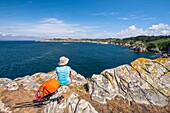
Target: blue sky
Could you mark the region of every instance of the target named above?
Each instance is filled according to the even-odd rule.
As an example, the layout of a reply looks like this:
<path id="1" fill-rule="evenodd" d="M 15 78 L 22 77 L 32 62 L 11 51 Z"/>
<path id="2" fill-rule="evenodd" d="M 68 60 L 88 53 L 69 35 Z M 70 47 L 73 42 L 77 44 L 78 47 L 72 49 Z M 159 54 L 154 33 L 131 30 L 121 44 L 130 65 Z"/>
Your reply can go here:
<path id="1" fill-rule="evenodd" d="M 170 10 L 169 6 L 170 2 L 169 0 L 0 0 L 0 40 L 16 39 L 36 39 L 51 38 L 55 37 L 60 38 L 110 38 L 108 37 L 117 38 L 121 38 L 142 35 L 170 35 Z"/>

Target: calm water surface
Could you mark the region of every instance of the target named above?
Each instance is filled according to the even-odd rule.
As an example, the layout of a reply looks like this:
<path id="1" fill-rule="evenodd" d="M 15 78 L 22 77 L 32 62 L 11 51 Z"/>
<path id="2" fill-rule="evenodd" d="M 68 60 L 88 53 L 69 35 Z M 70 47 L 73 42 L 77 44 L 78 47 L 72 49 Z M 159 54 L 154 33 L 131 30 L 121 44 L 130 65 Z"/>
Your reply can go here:
<path id="1" fill-rule="evenodd" d="M 127 47 L 108 45 L 93 43 L 45 43 L 29 41 L 1 41 L 0 44 L 0 77 L 5 77 L 13 79 L 17 77 L 21 77 L 27 75 L 31 75 L 38 72 L 48 72 L 52 70 L 54 70 L 58 63 L 58 59 L 63 55 L 69 58 L 70 59 L 69 64 L 71 68 L 75 70 L 79 73 L 86 77 L 90 77 L 93 74 L 98 74 L 103 70 L 109 68 L 113 68 L 123 64 L 129 63 L 137 58 L 142 57 L 153 59 L 153 58 L 157 57 L 152 55 L 154 54 L 148 53 L 138 53 L 130 51 Z"/>

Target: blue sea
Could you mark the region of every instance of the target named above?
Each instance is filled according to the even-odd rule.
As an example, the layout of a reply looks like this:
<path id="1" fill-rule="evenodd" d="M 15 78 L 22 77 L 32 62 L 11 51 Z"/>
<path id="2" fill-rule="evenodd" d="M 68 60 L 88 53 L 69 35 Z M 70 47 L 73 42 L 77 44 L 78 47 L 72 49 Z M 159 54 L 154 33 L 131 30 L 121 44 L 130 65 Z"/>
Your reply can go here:
<path id="1" fill-rule="evenodd" d="M 140 57 L 143 57 L 153 59 L 157 57 L 158 56 L 155 56 L 151 53 L 139 53 L 131 51 L 130 51 L 128 47 L 118 46 L 114 46 L 110 44 L 87 43 L 50 43 L 52 42 L 46 43 L 30 41 L 0 41 L 0 78 L 5 77 L 9 78 L 14 79 L 17 77 L 22 77 L 27 75 L 31 75 L 38 72 L 48 72 L 54 70 L 58 64 L 58 60 L 61 56 L 65 56 L 69 58 L 70 60 L 68 65 L 82 75 L 86 77 L 91 77 L 93 73 L 94 74 L 98 74 L 104 70 L 105 69 L 112 68 L 116 67 L 120 65 L 129 63 L 134 60 Z"/>

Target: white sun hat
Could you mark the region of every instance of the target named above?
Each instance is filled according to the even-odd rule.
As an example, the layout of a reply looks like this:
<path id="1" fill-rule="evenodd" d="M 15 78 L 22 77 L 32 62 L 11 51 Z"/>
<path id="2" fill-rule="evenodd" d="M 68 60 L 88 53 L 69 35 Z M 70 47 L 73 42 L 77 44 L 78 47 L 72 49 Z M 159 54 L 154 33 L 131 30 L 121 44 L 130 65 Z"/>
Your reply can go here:
<path id="1" fill-rule="evenodd" d="M 69 59 L 67 57 L 63 56 L 61 57 L 60 57 L 58 65 L 66 65 L 68 63 Z"/>

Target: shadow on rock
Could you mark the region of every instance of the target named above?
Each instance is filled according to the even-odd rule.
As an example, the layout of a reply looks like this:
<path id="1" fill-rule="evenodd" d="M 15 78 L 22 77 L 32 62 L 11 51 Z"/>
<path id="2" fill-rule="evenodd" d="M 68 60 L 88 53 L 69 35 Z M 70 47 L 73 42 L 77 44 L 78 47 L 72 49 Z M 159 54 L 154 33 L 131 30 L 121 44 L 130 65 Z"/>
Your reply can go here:
<path id="1" fill-rule="evenodd" d="M 38 101 L 31 101 L 27 102 L 15 103 L 15 105 L 11 108 L 13 109 L 18 108 L 22 108 L 31 107 L 38 108 L 43 107 L 43 106 L 48 104 L 52 102 L 55 102 L 56 101 L 58 105 L 60 102 L 64 97 L 62 94 L 61 96 L 59 96 L 56 98 L 54 98 L 46 100 L 46 99 Z"/>

